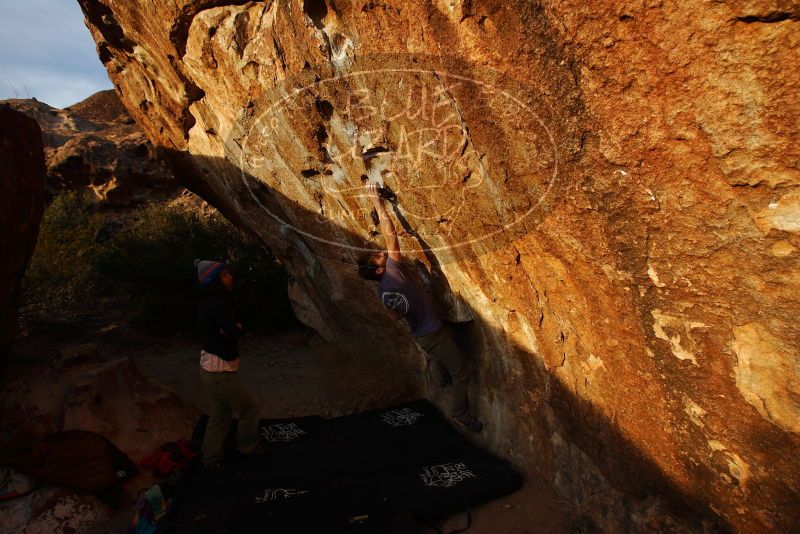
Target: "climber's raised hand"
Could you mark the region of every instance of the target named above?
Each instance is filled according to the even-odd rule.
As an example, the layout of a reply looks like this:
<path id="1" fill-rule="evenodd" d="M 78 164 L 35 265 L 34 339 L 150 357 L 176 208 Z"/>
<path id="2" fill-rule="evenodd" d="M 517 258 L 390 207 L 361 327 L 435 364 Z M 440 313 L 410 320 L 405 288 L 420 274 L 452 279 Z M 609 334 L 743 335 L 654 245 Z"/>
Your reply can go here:
<path id="1" fill-rule="evenodd" d="M 369 198 L 373 205 L 380 213 L 380 209 L 383 205 L 383 201 L 379 194 L 378 189 L 378 184 L 370 180 L 365 184 L 366 194 L 368 198 Z"/>
<path id="2" fill-rule="evenodd" d="M 382 198 L 380 197 L 377 184 L 369 180 L 365 186 L 367 196 L 371 201 L 379 217 L 381 234 L 385 240 L 388 256 L 395 261 L 400 261 L 401 255 L 399 241 L 394 224 L 387 211 Z"/>

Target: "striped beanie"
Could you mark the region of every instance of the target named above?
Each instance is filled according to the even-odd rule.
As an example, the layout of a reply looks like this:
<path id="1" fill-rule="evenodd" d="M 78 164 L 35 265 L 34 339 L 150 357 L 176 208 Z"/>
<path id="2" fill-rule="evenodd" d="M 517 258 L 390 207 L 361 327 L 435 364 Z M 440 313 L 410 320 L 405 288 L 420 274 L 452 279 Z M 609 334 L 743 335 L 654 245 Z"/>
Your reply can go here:
<path id="1" fill-rule="evenodd" d="M 226 264 L 221 262 L 196 259 L 193 264 L 197 269 L 198 280 L 200 287 L 205 287 L 214 280 L 220 272 L 226 268 Z"/>

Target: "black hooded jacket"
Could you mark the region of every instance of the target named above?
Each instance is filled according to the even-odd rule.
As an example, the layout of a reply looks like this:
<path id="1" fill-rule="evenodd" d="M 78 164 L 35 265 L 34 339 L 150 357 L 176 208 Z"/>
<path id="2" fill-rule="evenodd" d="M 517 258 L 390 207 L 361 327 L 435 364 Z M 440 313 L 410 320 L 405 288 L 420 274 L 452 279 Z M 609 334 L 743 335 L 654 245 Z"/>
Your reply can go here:
<path id="1" fill-rule="evenodd" d="M 204 295 L 199 302 L 198 311 L 198 329 L 202 342 L 202 349 L 206 352 L 213 354 L 228 362 L 239 358 L 238 341 L 240 334 L 236 324 L 236 316 L 234 306 L 228 298 L 220 295 Z"/>

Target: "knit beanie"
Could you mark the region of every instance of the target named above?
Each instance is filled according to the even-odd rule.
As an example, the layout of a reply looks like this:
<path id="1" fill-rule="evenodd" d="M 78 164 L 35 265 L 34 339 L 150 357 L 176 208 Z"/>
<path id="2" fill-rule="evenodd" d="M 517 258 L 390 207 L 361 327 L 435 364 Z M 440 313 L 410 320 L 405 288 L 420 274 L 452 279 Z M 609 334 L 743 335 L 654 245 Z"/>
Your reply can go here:
<path id="1" fill-rule="evenodd" d="M 198 280 L 200 287 L 205 287 L 214 280 L 220 272 L 226 268 L 226 264 L 221 262 L 206 260 L 194 259 L 194 265 L 197 269 Z"/>

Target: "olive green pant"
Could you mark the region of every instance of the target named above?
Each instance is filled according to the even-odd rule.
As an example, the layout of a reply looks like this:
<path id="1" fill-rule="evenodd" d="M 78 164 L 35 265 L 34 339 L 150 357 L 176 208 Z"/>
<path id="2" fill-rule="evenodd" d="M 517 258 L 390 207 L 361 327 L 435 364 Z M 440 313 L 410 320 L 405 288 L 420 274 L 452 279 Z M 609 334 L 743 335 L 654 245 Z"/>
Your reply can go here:
<path id="1" fill-rule="evenodd" d="M 449 331 L 443 326 L 438 331 L 431 334 L 413 338 L 425 352 L 435 365 L 443 367 L 452 379 L 452 415 L 459 419 L 468 419 L 471 415 L 468 398 L 468 385 L 469 379 L 467 366 L 463 356 L 453 340 Z"/>
<path id="2" fill-rule="evenodd" d="M 259 442 L 259 408 L 254 398 L 241 382 L 238 372 L 209 372 L 201 369 L 201 381 L 203 388 L 207 393 L 210 401 L 210 411 L 203 442 L 203 464 L 211 465 L 222 460 L 225 440 L 229 430 L 233 411 L 237 411 L 239 417 L 237 435 L 237 444 L 240 452 L 247 454 L 255 451 Z"/>

